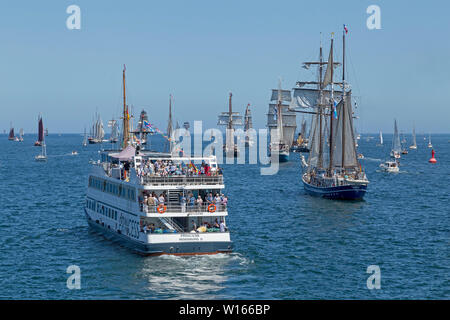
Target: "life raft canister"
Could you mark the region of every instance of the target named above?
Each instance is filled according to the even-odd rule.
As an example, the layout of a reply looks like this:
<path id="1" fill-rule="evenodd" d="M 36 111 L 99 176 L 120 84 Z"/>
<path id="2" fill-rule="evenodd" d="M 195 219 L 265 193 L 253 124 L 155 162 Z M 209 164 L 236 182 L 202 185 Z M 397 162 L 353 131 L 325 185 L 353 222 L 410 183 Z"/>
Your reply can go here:
<path id="1" fill-rule="evenodd" d="M 211 214 L 212 213 L 216 211 L 216 209 L 217 209 L 215 204 L 211 203 L 210 205 L 209 203 L 208 210 Z"/>
<path id="2" fill-rule="evenodd" d="M 165 205 L 161 204 L 157 207 L 157 211 L 161 214 L 165 212 L 166 212 L 167 208 Z"/>

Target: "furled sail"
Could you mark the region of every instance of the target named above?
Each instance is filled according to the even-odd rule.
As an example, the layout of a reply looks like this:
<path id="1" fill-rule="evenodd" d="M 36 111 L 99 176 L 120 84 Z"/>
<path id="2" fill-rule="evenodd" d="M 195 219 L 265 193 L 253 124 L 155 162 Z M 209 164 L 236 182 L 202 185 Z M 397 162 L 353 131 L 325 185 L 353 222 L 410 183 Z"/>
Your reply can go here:
<path id="1" fill-rule="evenodd" d="M 286 101 L 290 102 L 292 100 L 291 96 L 291 92 L 290 90 L 286 90 L 272 89 L 271 101 L 278 101 L 279 92 L 279 90 L 281 94 L 280 95 L 281 101 Z"/>
<path id="2" fill-rule="evenodd" d="M 319 90 L 311 88 L 294 88 L 293 96 L 297 107 L 305 108 L 309 108 L 316 107 L 319 103 Z M 323 98 L 323 104 L 327 105 L 331 105 L 331 90 L 322 90 Z M 342 91 L 333 90 L 334 95 L 342 95 Z"/>

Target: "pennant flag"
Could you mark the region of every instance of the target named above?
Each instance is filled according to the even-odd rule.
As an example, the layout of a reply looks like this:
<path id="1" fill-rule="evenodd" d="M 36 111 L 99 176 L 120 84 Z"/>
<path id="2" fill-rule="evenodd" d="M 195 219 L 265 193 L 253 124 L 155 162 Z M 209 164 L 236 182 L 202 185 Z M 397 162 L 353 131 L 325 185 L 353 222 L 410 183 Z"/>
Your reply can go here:
<path id="1" fill-rule="evenodd" d="M 344 23 L 344 28 L 346 35 L 348 32 L 348 30 L 345 24 Z"/>
<path id="2" fill-rule="evenodd" d="M 333 106 L 334 118 L 336 119 L 338 118 L 337 113 L 337 108 L 336 110 L 337 105 L 336 101 L 333 101 Z"/>

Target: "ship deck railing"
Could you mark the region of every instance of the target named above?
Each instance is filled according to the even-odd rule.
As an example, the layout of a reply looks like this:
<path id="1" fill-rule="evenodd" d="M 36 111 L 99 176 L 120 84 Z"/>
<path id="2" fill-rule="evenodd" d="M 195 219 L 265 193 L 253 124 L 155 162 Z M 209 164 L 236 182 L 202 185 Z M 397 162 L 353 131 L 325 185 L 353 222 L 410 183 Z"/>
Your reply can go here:
<path id="1" fill-rule="evenodd" d="M 148 216 L 151 215 L 157 215 L 161 216 L 173 214 L 189 214 L 193 215 L 200 214 L 208 214 L 212 215 L 214 213 L 227 213 L 227 205 L 223 204 L 215 204 L 217 203 L 197 205 L 199 204 L 190 205 L 189 203 L 185 204 L 172 204 L 168 204 L 160 205 L 141 205 L 141 211 Z"/>
<path id="2" fill-rule="evenodd" d="M 157 176 L 145 176 L 141 177 L 141 183 L 144 185 L 158 185 L 162 186 L 169 185 L 223 185 L 223 175 L 211 176 L 201 175 L 199 176 L 169 176 L 165 177 Z"/>

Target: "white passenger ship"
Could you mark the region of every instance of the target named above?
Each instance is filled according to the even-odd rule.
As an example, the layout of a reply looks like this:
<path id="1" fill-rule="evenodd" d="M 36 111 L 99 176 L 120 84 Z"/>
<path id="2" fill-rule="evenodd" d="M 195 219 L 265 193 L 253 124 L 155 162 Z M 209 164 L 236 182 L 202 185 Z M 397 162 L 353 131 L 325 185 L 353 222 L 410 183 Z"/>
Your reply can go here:
<path id="1" fill-rule="evenodd" d="M 227 211 L 227 204 L 221 196 L 224 188 L 223 176 L 214 156 L 206 157 L 186 157 L 174 156 L 174 153 L 159 153 L 142 150 L 140 146 L 135 144 L 130 134 L 128 119 L 128 110 L 124 97 L 123 151 L 102 151 L 100 160 L 92 163 L 92 170 L 89 176 L 85 208 L 86 217 L 90 226 L 107 237 L 117 241 L 143 255 L 160 255 L 164 254 L 181 255 L 227 253 L 232 252 L 232 244 L 226 223 Z M 149 201 L 153 193 L 160 201 Z M 201 163 L 203 168 L 199 168 L 194 163 Z"/>

